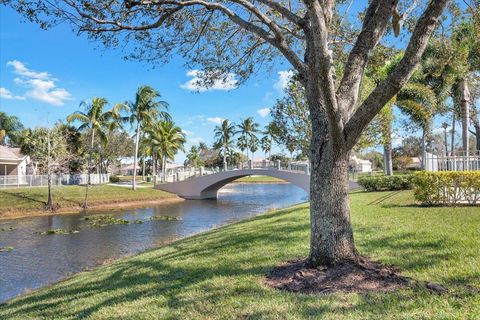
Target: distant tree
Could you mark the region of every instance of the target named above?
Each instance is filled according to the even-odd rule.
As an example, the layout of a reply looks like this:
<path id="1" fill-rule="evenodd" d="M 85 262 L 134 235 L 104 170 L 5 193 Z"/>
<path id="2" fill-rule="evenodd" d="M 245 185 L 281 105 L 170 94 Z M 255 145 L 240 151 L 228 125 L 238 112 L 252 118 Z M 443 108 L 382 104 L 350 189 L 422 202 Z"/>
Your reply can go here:
<path id="1" fill-rule="evenodd" d="M 227 157 L 229 149 L 231 148 L 234 142 L 234 136 L 236 132 L 236 125 L 227 119 L 222 121 L 221 126 L 216 126 L 214 130 L 214 138 L 216 139 L 216 143 L 222 148 L 224 170 L 227 171 Z"/>
<path id="2" fill-rule="evenodd" d="M 70 122 L 78 121 L 82 124 L 78 127 L 78 131 L 88 131 L 90 135 L 90 144 L 87 176 L 88 176 L 83 207 L 88 208 L 88 194 L 89 186 L 91 183 L 91 175 L 94 152 L 94 144 L 96 135 L 98 135 L 101 140 L 105 142 L 107 141 L 107 132 L 115 125 L 111 124 L 116 121 L 115 118 L 118 117 L 120 108 L 118 105 L 111 110 L 105 111 L 104 109 L 108 103 L 105 98 L 94 97 L 90 104 L 83 100 L 79 106 L 84 108 L 86 112 L 77 111 L 67 116 L 67 121 Z"/>
<path id="3" fill-rule="evenodd" d="M 19 135 L 24 128 L 21 122 L 18 117 L 14 116 L 10 116 L 4 112 L 0 112 L 0 145 L 6 145 L 8 140 L 9 144 L 14 146 L 18 144 L 18 139 Z"/>
<path id="4" fill-rule="evenodd" d="M 194 167 L 200 167 L 204 165 L 204 162 L 200 155 L 199 150 L 199 148 L 197 146 L 193 145 L 190 149 L 188 154 L 186 156 L 185 165 L 191 166 Z"/>
<path id="5" fill-rule="evenodd" d="M 250 149 L 252 156 L 252 164 L 253 166 L 255 152 L 257 152 L 259 147 L 259 141 L 256 135 L 253 135 L 251 138 L 249 149 Z"/>
<path id="6" fill-rule="evenodd" d="M 246 143 L 247 157 L 248 159 L 248 150 L 252 151 L 252 148 L 255 148 L 254 145 L 257 144 L 257 150 L 258 148 L 258 139 L 255 134 L 259 132 L 259 124 L 255 122 L 254 121 L 252 117 L 247 117 L 249 118 L 244 119 L 237 125 L 238 129 L 238 133 L 239 133 L 242 140 L 241 144 Z"/>
<path id="7" fill-rule="evenodd" d="M 63 172 L 68 166 L 68 164 L 74 156 L 68 152 L 68 144 L 61 128 L 57 126 L 52 128 L 37 128 L 27 133 L 22 137 L 23 141 L 21 149 L 23 153 L 29 155 L 32 160 L 42 173 L 47 174 L 48 192 L 47 200 L 45 204 L 45 210 L 51 211 L 55 211 L 57 208 L 53 201 L 52 176 L 54 173 Z"/>
<path id="8" fill-rule="evenodd" d="M 178 152 L 184 150 L 184 145 L 186 141 L 185 136 L 180 127 L 176 126 L 171 120 L 163 120 L 158 122 L 152 123 L 148 127 L 148 133 L 151 138 L 152 148 L 158 150 L 158 154 L 162 155 L 162 167 L 163 181 L 166 181 L 166 168 L 167 160 L 174 160 L 175 156 Z"/>
<path id="9" fill-rule="evenodd" d="M 266 135 L 262 137 L 260 141 L 261 148 L 265 155 L 265 160 L 269 157 L 267 156 L 271 151 L 272 146 L 272 142 L 269 136 L 267 135 Z"/>
<path id="10" fill-rule="evenodd" d="M 135 133 L 134 166 L 132 181 L 132 190 L 136 190 L 136 180 L 138 159 L 138 155 L 140 140 L 142 136 L 142 125 L 146 131 L 149 127 L 149 123 L 159 120 L 164 120 L 169 121 L 171 118 L 167 111 L 169 104 L 165 101 L 158 101 L 161 95 L 158 91 L 151 87 L 146 85 L 144 85 L 138 88 L 134 101 L 128 101 L 121 105 L 121 108 L 127 110 L 129 114 L 128 119 L 132 125 L 136 125 Z"/>

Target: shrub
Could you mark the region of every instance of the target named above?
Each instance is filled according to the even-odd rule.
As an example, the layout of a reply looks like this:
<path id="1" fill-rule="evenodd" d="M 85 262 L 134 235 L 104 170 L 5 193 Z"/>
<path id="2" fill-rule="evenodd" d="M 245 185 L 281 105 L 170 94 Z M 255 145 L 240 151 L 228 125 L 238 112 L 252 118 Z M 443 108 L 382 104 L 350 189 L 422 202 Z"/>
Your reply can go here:
<path id="1" fill-rule="evenodd" d="M 110 176 L 109 180 L 111 184 L 112 183 L 116 183 L 120 182 L 120 178 L 117 176 Z"/>
<path id="2" fill-rule="evenodd" d="M 414 182 L 414 193 L 415 199 L 425 205 L 446 205 L 467 204 L 474 205 L 480 202 L 480 172 L 476 171 L 446 171 L 444 172 L 420 172 L 415 175 Z"/>
<path id="3" fill-rule="evenodd" d="M 412 185 L 413 175 L 395 175 L 393 176 L 366 176 L 358 178 L 358 182 L 367 192 L 380 191 L 384 191 L 405 190 L 412 189 Z"/>

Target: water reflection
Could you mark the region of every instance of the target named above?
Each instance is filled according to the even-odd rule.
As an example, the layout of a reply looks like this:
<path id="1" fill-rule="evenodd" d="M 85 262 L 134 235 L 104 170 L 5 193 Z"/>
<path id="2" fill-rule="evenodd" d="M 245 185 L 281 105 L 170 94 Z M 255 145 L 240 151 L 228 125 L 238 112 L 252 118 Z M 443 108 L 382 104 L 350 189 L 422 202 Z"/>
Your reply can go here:
<path id="1" fill-rule="evenodd" d="M 111 212 L 117 218 L 121 218 L 131 221 L 129 225 L 111 225 L 100 228 L 91 228 L 88 221 L 82 220 L 83 214 L 77 214 L 30 218 L 5 221 L 0 221 L 0 229 L 12 226 L 16 230 L 0 232 L 0 246 L 14 246 L 14 251 L 0 253 L 0 301 L 4 301 L 24 292 L 28 289 L 34 289 L 59 280 L 67 276 L 110 259 L 140 252 L 169 241 L 262 213 L 270 209 L 284 207 L 307 200 L 304 191 L 290 184 L 230 184 L 221 189 L 218 200 L 208 200 L 188 201 L 141 209 L 128 209 Z M 64 235 L 40 235 L 35 232 L 58 228 L 68 230 L 80 230 L 80 233 Z M 170 215 L 180 217 L 179 221 L 149 221 L 153 215 Z M 136 219 L 145 220 L 141 225 L 133 223 Z"/>

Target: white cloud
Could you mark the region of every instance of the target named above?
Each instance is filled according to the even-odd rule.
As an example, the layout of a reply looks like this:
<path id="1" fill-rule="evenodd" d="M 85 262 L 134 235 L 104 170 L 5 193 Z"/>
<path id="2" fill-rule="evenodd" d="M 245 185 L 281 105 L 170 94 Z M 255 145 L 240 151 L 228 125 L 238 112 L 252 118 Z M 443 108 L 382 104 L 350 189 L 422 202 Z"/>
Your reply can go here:
<path id="1" fill-rule="evenodd" d="M 12 66 L 14 69 L 14 73 L 20 76 L 14 79 L 15 84 L 28 88 L 25 94 L 25 97 L 29 97 L 36 100 L 41 101 L 56 106 L 60 106 L 64 105 L 65 101 L 73 99 L 72 95 L 65 89 L 56 87 L 56 83 L 57 79 L 53 78 L 48 72 L 39 72 L 28 69 L 25 64 L 17 60 L 7 62 L 7 66 Z M 23 97 L 16 97 L 21 98 L 26 99 Z"/>
<path id="2" fill-rule="evenodd" d="M 293 71 L 289 70 L 283 70 L 285 71 L 280 71 L 278 72 L 278 76 L 279 76 L 277 81 L 274 85 L 274 88 L 282 92 L 283 92 L 286 87 L 287 87 L 290 80 L 294 74 Z"/>
<path id="3" fill-rule="evenodd" d="M 182 88 L 191 91 L 197 92 L 201 92 L 217 90 L 231 90 L 237 88 L 238 81 L 234 73 L 230 73 L 224 76 L 218 75 L 219 79 L 213 80 L 213 82 L 207 86 L 201 81 L 204 75 L 202 71 L 194 69 L 196 70 L 191 70 L 186 73 L 187 76 L 193 78 L 188 81 L 180 86 Z"/>
<path id="4" fill-rule="evenodd" d="M 197 144 L 201 142 L 204 142 L 204 139 L 200 137 L 195 137 L 188 139 L 188 142 L 192 144 L 193 145 Z"/>
<path id="5" fill-rule="evenodd" d="M 182 129 L 182 133 L 183 133 L 188 136 L 194 135 L 193 134 L 193 132 L 191 131 Z"/>
<path id="6" fill-rule="evenodd" d="M 7 62 L 7 66 L 11 66 L 14 68 L 14 72 L 19 75 L 25 77 L 30 78 L 41 79 L 45 80 L 51 78 L 51 75 L 47 72 L 38 72 L 31 70 L 28 69 L 25 65 L 25 64 L 17 60 L 15 60 Z"/>
<path id="7" fill-rule="evenodd" d="M 267 117 L 270 113 L 270 109 L 268 108 L 261 108 L 263 109 L 259 109 L 258 108 L 257 113 L 263 118 Z"/>
<path id="8" fill-rule="evenodd" d="M 219 125 L 217 124 L 221 124 L 224 119 L 219 117 L 212 117 L 210 118 L 205 119 L 208 120 L 206 121 Z"/>
<path id="9" fill-rule="evenodd" d="M 14 96 L 8 89 L 1 87 L 0 88 L 0 98 L 6 99 L 10 99 L 25 100 L 25 97 L 21 96 Z"/>

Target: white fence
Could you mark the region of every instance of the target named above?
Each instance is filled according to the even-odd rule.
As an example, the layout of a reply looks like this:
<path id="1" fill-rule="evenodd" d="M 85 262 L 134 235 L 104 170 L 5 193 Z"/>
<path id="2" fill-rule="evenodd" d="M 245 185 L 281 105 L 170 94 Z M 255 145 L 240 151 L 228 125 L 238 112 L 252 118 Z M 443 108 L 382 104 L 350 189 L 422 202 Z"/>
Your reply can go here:
<path id="1" fill-rule="evenodd" d="M 469 152 L 454 152 L 453 154 L 443 155 L 435 155 L 430 153 L 426 153 L 426 157 L 425 162 L 427 171 L 476 171 L 480 170 L 480 151 L 471 151 Z"/>
<path id="2" fill-rule="evenodd" d="M 23 187 L 27 187 L 48 186 L 48 175 L 26 175 L 24 176 L 0 176 L 0 188 Z M 82 185 L 87 184 L 88 178 L 88 174 L 52 174 L 51 177 L 52 181 L 52 185 Z M 90 174 L 90 184 L 101 184 L 109 182 L 110 174 Z"/>

